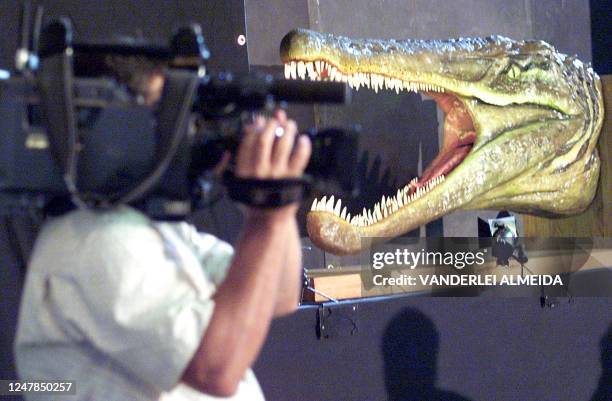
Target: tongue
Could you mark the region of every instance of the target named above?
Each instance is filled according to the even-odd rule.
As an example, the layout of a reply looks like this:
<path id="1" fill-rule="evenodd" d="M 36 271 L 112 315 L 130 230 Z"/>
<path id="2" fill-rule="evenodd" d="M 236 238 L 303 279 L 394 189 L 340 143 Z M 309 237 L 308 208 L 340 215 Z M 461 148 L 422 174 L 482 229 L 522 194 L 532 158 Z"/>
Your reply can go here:
<path id="1" fill-rule="evenodd" d="M 440 175 L 446 175 L 452 171 L 467 155 L 476 139 L 476 134 L 473 123 L 468 111 L 463 104 L 455 95 L 444 93 L 428 93 L 436 102 L 438 106 L 445 113 L 444 132 L 442 147 L 438 155 L 425 170 L 413 190 L 424 185 L 430 180 Z"/>
<path id="2" fill-rule="evenodd" d="M 426 170 L 420 179 L 417 187 L 424 185 L 430 180 L 441 175 L 446 175 L 452 171 L 468 154 L 472 146 L 471 144 L 468 144 L 448 150 L 437 156 L 435 163 L 432 163 Z"/>

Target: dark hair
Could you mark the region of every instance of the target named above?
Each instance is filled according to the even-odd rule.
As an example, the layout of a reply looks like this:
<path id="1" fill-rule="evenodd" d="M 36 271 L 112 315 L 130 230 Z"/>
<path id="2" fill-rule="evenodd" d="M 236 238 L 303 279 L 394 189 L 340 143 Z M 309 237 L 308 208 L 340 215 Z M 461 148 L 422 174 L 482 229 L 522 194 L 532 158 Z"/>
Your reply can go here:
<path id="1" fill-rule="evenodd" d="M 105 63 L 113 77 L 119 82 L 126 85 L 131 92 L 137 95 L 144 95 L 147 91 L 148 82 L 149 78 L 155 74 L 163 74 L 166 67 L 166 63 L 158 61 L 142 56 L 131 56 L 109 55 L 105 57 Z"/>

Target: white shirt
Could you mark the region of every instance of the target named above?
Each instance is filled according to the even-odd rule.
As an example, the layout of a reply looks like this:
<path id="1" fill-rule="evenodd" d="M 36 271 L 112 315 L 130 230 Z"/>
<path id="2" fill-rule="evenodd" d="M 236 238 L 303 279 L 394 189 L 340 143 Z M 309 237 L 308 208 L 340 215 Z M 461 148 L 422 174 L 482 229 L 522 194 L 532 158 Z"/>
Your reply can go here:
<path id="1" fill-rule="evenodd" d="M 123 207 L 107 212 L 77 211 L 47 222 L 37 240 L 27 274 L 20 312 L 15 347 L 17 368 L 20 379 L 75 380 L 77 395 L 27 395 L 28 400 L 138 401 L 143 400 L 175 401 L 192 400 L 202 401 L 218 399 L 199 392 L 180 382 L 181 375 L 196 351 L 210 320 L 215 305 L 212 298 L 217 286 L 223 279 L 233 254 L 232 247 L 210 235 L 199 233 L 188 223 L 155 223 L 142 214 L 130 208 Z M 255 401 L 265 399 L 254 375 L 249 369 L 241 382 L 236 395 L 228 400 Z"/>

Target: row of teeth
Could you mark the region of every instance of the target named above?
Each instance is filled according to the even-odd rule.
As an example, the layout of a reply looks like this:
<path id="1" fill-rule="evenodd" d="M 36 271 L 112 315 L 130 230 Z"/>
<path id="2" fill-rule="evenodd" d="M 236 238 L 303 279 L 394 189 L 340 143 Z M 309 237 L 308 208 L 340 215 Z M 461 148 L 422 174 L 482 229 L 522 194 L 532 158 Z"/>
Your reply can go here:
<path id="1" fill-rule="evenodd" d="M 381 89 L 395 90 L 397 94 L 401 91 L 424 92 L 444 92 L 444 88 L 439 87 L 428 83 L 404 81 L 400 79 L 388 77 L 374 73 L 365 73 L 345 74 L 332 65 L 324 61 L 319 60 L 314 62 L 293 61 L 286 63 L 284 73 L 286 79 L 295 79 L 299 78 L 306 79 L 307 75 L 310 80 L 325 80 L 348 83 L 353 88 L 357 90 L 362 86 L 377 92 Z"/>
<path id="2" fill-rule="evenodd" d="M 310 211 L 322 211 L 331 213 L 353 225 L 359 227 L 365 227 L 376 223 L 386 218 L 420 197 L 427 193 L 445 179 L 444 175 L 440 175 L 429 181 L 425 186 L 417 188 L 415 192 L 408 196 L 410 189 L 416 186 L 418 179 L 416 178 L 403 188 L 398 190 L 395 196 L 387 197 L 383 196 L 380 202 L 377 202 L 372 209 L 367 210 L 364 208 L 361 214 L 354 216 L 347 212 L 346 205 L 343 209 L 339 198 L 336 203 L 333 195 L 328 199 L 324 196 L 320 201 L 315 198 Z"/>

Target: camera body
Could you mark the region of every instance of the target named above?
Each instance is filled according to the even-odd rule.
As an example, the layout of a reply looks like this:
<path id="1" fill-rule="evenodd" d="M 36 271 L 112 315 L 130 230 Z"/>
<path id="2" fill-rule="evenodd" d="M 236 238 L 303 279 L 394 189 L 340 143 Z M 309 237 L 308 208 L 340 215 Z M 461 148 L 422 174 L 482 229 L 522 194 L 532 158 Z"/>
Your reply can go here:
<path id="1" fill-rule="evenodd" d="M 200 29 L 196 24 L 179 30 L 167 48 L 124 45 L 89 45 L 72 43 L 72 30 L 68 20 L 51 22 L 42 32 L 39 41 L 40 57 L 36 70 L 26 70 L 14 77 L 0 79 L 0 126 L 3 133 L 0 139 L 0 214 L 39 211 L 60 205 L 103 207 L 124 203 L 136 205 L 155 218 L 181 218 L 190 213 L 201 194 L 199 181 L 203 172 L 213 164 L 220 151 L 233 148 L 240 140 L 241 122 L 248 113 L 288 102 L 312 103 L 317 102 L 344 103 L 349 96 L 348 88 L 345 84 L 275 80 L 268 76 L 235 77 L 227 73 L 213 78 L 207 75 L 205 65 L 208 55 Z M 154 105 L 144 104 L 130 88 L 106 72 L 105 60 L 116 56 L 148 60 L 164 67 L 164 82 L 161 97 Z M 196 121 L 233 121 L 230 132 L 221 135 L 202 128 Z M 311 169 L 311 173 L 329 175 L 329 165 Z M 328 153 L 337 140 L 319 141 Z M 344 132 L 334 132 L 334 138 L 344 138 Z M 318 135 L 311 132 L 316 144 Z"/>

